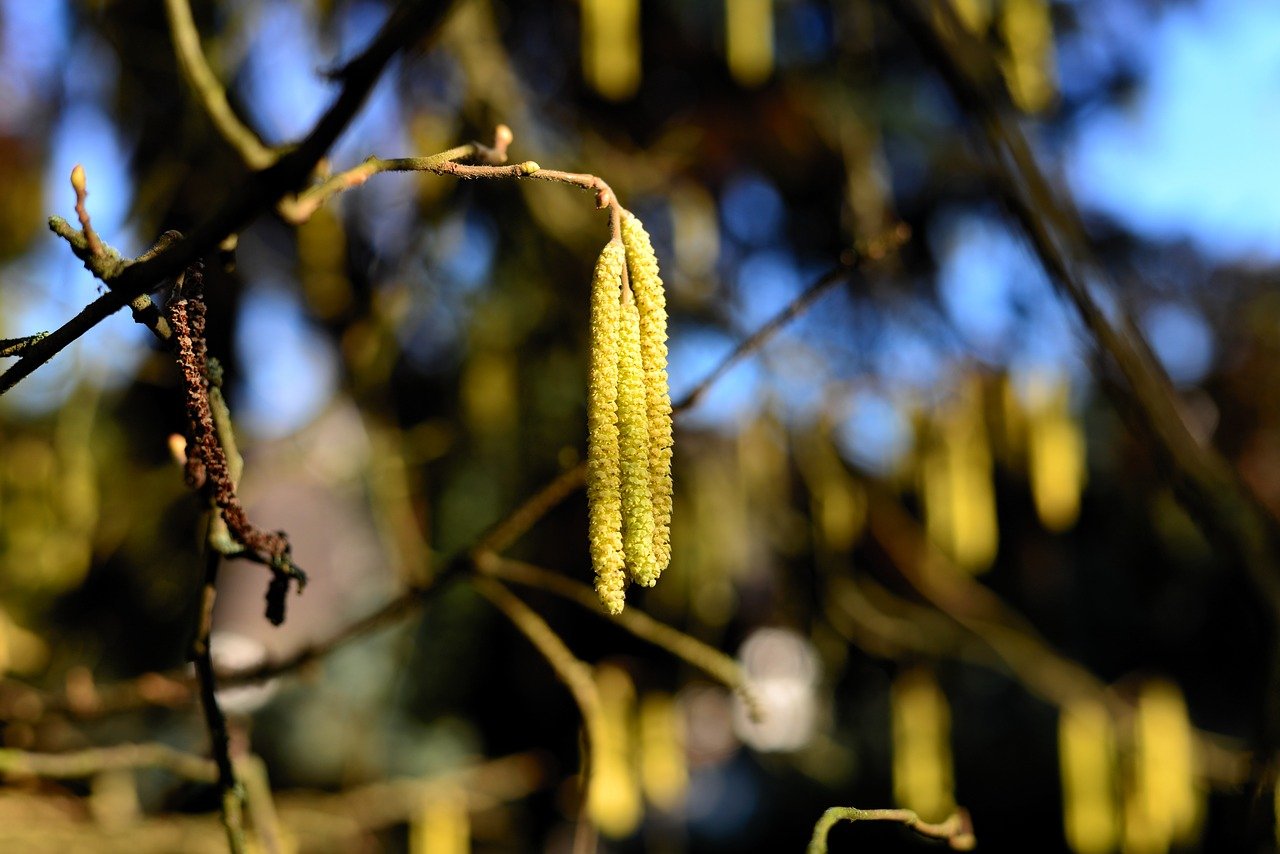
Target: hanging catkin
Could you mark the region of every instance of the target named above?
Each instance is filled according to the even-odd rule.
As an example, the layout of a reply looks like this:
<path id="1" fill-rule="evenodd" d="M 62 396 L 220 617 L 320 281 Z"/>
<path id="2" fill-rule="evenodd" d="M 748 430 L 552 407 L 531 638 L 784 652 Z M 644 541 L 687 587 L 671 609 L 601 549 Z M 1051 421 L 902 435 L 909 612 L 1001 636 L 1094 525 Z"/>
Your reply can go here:
<path id="1" fill-rule="evenodd" d="M 621 473 L 623 549 L 631 579 L 642 586 L 652 586 L 657 580 L 657 569 L 653 559 L 654 518 L 650 487 L 648 402 L 640 339 L 640 319 L 635 300 L 623 301 L 621 308 L 620 343 L 618 367 L 618 415 Z"/>
<path id="2" fill-rule="evenodd" d="M 610 614 L 620 613 L 624 605 L 625 574 L 622 534 L 622 505 L 618 410 L 621 281 L 625 262 L 623 246 L 616 240 L 607 244 L 598 259 L 593 278 L 591 302 L 591 352 L 588 400 L 588 464 L 589 538 L 597 594 Z"/>
<path id="3" fill-rule="evenodd" d="M 630 284 L 639 316 L 639 333 L 645 382 L 648 435 L 648 463 L 650 492 L 653 510 L 653 529 L 652 554 L 654 570 L 652 584 L 669 563 L 671 554 L 670 529 L 672 514 L 672 484 L 671 469 L 673 442 L 672 411 L 667 378 L 667 319 L 665 295 L 656 257 L 648 234 L 638 218 L 628 214 L 622 218 L 622 238 L 625 247 Z"/>

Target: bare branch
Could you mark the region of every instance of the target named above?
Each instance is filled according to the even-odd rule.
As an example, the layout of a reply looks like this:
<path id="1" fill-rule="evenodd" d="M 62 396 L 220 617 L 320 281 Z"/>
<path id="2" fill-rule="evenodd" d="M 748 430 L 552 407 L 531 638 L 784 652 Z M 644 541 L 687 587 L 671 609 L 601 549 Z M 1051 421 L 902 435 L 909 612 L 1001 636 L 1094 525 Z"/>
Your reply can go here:
<path id="1" fill-rule="evenodd" d="M 604 749 L 606 729 L 600 695 L 589 665 L 574 656 L 562 640 L 540 616 L 499 582 L 490 578 L 480 577 L 475 580 L 475 588 L 501 611 L 531 643 L 551 666 L 559 680 L 568 688 L 578 707 L 583 720 L 586 742 L 582 765 L 583 793 L 589 792 L 595 759 Z"/>
<path id="2" fill-rule="evenodd" d="M 1280 524 L 1259 501 L 1232 466 L 1211 444 L 1198 442 L 1180 414 L 1173 386 L 1143 337 L 1126 317 L 1111 321 L 1089 292 L 1091 277 L 1103 276 L 1069 193 L 1053 186 L 1043 174 L 1017 124 L 1008 117 L 995 57 L 960 24 L 953 8 L 947 3 L 922 5 L 915 0 L 888 0 L 889 9 L 932 62 L 967 116 L 973 117 L 994 167 L 995 190 L 1026 234 L 1044 269 L 1075 307 L 1095 347 L 1101 381 L 1168 476 L 1178 498 L 1207 535 L 1235 557 L 1260 601 L 1270 634 L 1261 710 L 1259 763 L 1280 749 Z M 1275 772 L 1259 766 L 1255 771 L 1258 788 L 1273 786 Z"/>
<path id="3" fill-rule="evenodd" d="M 31 335 L 8 339 L 0 339 L 0 357 L 9 357 L 20 356 L 30 347 L 49 335 L 48 331 L 43 331 Z"/>
<path id="4" fill-rule="evenodd" d="M 633 607 L 628 607 L 615 616 L 604 611 L 596 594 L 590 587 L 540 567 L 484 552 L 477 559 L 477 570 L 509 581 L 543 590 L 579 605 L 590 612 L 615 623 L 633 635 L 657 646 L 689 664 L 737 693 L 750 710 L 753 720 L 762 716 L 761 704 L 751 691 L 744 672 L 735 659 L 687 634 L 664 623 Z"/>
<path id="5" fill-rule="evenodd" d="M 86 204 L 86 200 L 88 193 L 85 172 L 81 164 L 77 164 L 72 170 L 70 180 L 76 197 L 75 208 L 89 255 L 96 260 L 104 257 L 106 252 L 101 241 L 96 232 L 92 227 Z"/>
<path id="6" fill-rule="evenodd" d="M 919 834 L 934 839 L 946 841 L 953 851 L 971 851 L 977 845 L 967 811 L 960 810 L 940 823 L 935 824 L 922 821 L 914 811 L 903 809 L 882 809 L 864 810 L 852 807 L 832 807 L 826 810 L 815 826 L 808 848 L 808 854 L 824 854 L 828 851 L 827 838 L 832 827 L 840 821 L 887 821 L 900 823 Z"/>
<path id="7" fill-rule="evenodd" d="M 198 626 L 191 653 L 200 689 L 199 694 L 217 770 L 217 781 L 221 794 L 221 815 L 232 854 L 242 854 L 246 849 L 243 821 L 244 791 L 237 780 L 230 752 L 230 741 L 225 717 L 219 706 L 216 692 L 217 686 L 210 646 L 213 610 L 216 599 L 217 574 L 221 556 L 207 541 L 204 546 L 205 556 L 205 575 L 201 593 Z M 208 512 L 208 527 L 212 526 L 212 512 Z"/>
<path id="8" fill-rule="evenodd" d="M 0 773 L 10 777 L 38 777 L 54 779 L 78 779 L 92 777 L 104 772 L 154 767 L 167 770 L 185 779 L 205 783 L 217 781 L 217 769 L 213 761 L 181 751 L 160 743 L 139 744 L 127 744 L 58 754 L 36 753 L 13 749 L 0 749 Z"/>
<path id="9" fill-rule="evenodd" d="M 187 0 L 165 0 L 166 11 L 179 68 L 219 133 L 239 154 L 244 163 L 252 170 L 260 170 L 272 164 L 277 156 L 235 113 L 228 101 L 225 90 L 209 65 L 201 46 L 198 32 Z"/>

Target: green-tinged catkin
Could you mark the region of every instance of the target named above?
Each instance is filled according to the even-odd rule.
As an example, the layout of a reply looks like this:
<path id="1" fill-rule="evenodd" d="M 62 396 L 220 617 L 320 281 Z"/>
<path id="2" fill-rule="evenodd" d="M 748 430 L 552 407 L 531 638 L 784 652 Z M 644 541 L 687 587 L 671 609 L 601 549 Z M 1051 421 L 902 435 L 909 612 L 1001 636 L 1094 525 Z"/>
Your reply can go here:
<path id="1" fill-rule="evenodd" d="M 622 534 L 623 512 L 618 414 L 620 332 L 620 297 L 624 263 L 624 247 L 616 240 L 607 244 L 598 259 L 593 277 L 591 301 L 591 347 L 588 398 L 588 464 L 587 487 L 589 506 L 589 540 L 597 593 L 602 603 L 612 615 L 623 611 L 626 580 Z"/>
<path id="2" fill-rule="evenodd" d="M 648 462 L 654 521 L 653 558 L 657 575 L 669 564 L 671 553 L 670 533 L 673 489 L 671 471 L 673 447 L 672 412 L 667 373 L 667 319 L 665 293 L 656 257 L 649 236 L 639 219 L 629 214 L 622 219 L 622 237 L 626 252 L 630 284 L 639 314 L 641 350 L 645 377 L 649 442 Z"/>
<path id="3" fill-rule="evenodd" d="M 650 486 L 647 399 L 640 341 L 640 318 L 635 303 L 632 299 L 621 305 L 620 344 L 618 370 L 618 413 L 621 471 L 623 549 L 632 580 L 643 586 L 652 586 L 658 577 L 652 554 L 654 523 Z"/>

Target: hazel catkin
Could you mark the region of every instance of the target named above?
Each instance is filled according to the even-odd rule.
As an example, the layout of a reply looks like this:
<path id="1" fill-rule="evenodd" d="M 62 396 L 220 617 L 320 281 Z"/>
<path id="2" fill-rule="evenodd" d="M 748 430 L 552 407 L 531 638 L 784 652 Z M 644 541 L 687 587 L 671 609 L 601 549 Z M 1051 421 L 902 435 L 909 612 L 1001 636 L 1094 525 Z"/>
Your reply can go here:
<path id="1" fill-rule="evenodd" d="M 620 321 L 620 300 L 624 258 L 623 246 L 616 240 L 608 243 L 600 254 L 594 271 L 591 300 L 591 349 L 588 400 L 588 460 L 589 540 L 597 593 L 602 603 L 612 615 L 623 610 L 626 580 L 622 535 L 623 517 L 618 412 Z"/>
<path id="2" fill-rule="evenodd" d="M 652 587 L 671 559 L 670 530 L 672 510 L 672 410 L 667 379 L 666 312 L 665 295 L 651 241 L 639 220 L 623 211 L 618 236 L 603 248 L 595 269 L 591 302 L 591 350 L 588 398 L 588 460 L 589 540 L 598 596 L 611 614 L 623 611 L 627 581 Z"/>
<path id="3" fill-rule="evenodd" d="M 649 483 L 653 514 L 652 554 L 656 579 L 669 563 L 671 554 L 670 534 L 673 489 L 671 471 L 673 446 L 672 413 L 667 374 L 667 319 L 665 293 L 651 239 L 639 219 L 628 213 L 622 219 L 621 227 L 630 284 L 639 316 L 639 331 L 646 397 Z"/>
<path id="4" fill-rule="evenodd" d="M 619 343 L 618 378 L 618 419 L 621 474 L 623 551 L 632 580 L 643 586 L 652 586 L 657 580 L 657 570 L 653 558 L 654 519 L 650 488 L 649 455 L 649 427 L 647 415 L 647 398 L 640 340 L 640 318 L 634 299 L 622 303 Z"/>

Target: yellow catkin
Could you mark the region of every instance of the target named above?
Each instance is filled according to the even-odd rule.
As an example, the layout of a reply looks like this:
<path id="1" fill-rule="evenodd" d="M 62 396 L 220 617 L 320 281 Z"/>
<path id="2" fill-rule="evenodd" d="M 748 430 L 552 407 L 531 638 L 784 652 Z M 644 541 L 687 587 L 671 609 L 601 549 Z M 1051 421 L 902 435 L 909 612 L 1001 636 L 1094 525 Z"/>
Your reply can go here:
<path id="1" fill-rule="evenodd" d="M 1183 695 L 1176 685 L 1165 680 L 1153 680 L 1142 687 L 1138 700 L 1134 724 L 1136 797 L 1133 812 L 1141 813 L 1146 821 L 1145 833 L 1137 835 L 1153 837 L 1153 849 L 1167 850 L 1170 845 L 1187 846 L 1198 838 L 1203 807 L 1203 793 L 1197 781 L 1193 735 Z"/>
<path id="2" fill-rule="evenodd" d="M 673 447 L 672 412 L 667 373 L 667 317 L 664 287 L 650 238 L 639 219 L 628 214 L 622 221 L 622 237 L 626 251 L 629 279 L 639 316 L 642 364 L 644 370 L 649 443 L 648 458 L 654 525 L 652 550 L 655 572 L 659 574 L 669 565 L 671 553 L 670 535 L 673 489 L 671 472 Z"/>
<path id="3" fill-rule="evenodd" d="M 744 86 L 756 86 L 765 82 L 772 72 L 774 61 L 774 39 L 773 0 L 726 0 L 725 38 L 727 59 L 730 72 L 738 83 Z"/>
<path id="4" fill-rule="evenodd" d="M 453 787 L 432 791 L 425 796 L 420 812 L 410 826 L 409 845 L 410 854 L 467 854 L 471 849 L 470 821 L 466 793 Z"/>
<path id="5" fill-rule="evenodd" d="M 640 0 L 581 0 L 582 54 L 584 78 L 602 97 L 617 101 L 632 97 L 638 89 L 641 79 Z"/>
<path id="6" fill-rule="evenodd" d="M 685 734 L 679 708 L 671 695 L 663 693 L 646 694 L 641 702 L 639 710 L 639 767 L 642 789 L 649 802 L 666 811 L 673 812 L 683 803 L 688 787 L 688 771 L 685 749 Z"/>
<path id="7" fill-rule="evenodd" d="M 923 668 L 902 673 L 893 683 L 890 695 L 893 755 L 893 790 L 898 805 L 915 811 L 926 821 L 941 821 L 954 810 L 952 758 L 950 748 L 950 710 L 945 696 L 930 672 Z"/>
<path id="8" fill-rule="evenodd" d="M 617 614 L 623 610 L 626 580 L 622 535 L 622 504 L 618 409 L 620 294 L 625 251 L 618 241 L 610 241 L 601 253 L 594 272 L 591 301 L 591 350 L 588 398 L 588 460 L 589 540 L 598 597 L 610 613 Z"/>
<path id="9" fill-rule="evenodd" d="M 612 665 L 601 665 L 594 674 L 600 697 L 601 739 L 591 757 L 592 768 L 586 802 L 587 815 L 603 835 L 611 839 L 623 839 L 635 833 L 643 817 L 644 807 L 635 760 L 635 736 L 636 696 L 633 682 L 625 670 Z"/>
<path id="10" fill-rule="evenodd" d="M 618 416 L 621 474 L 623 548 L 631 579 L 642 586 L 653 586 L 657 578 L 657 570 L 653 558 L 654 521 L 650 485 L 649 454 L 649 427 L 647 415 L 647 401 L 641 352 L 639 314 L 633 299 L 623 303 L 621 308 L 620 343 L 618 370 Z"/>
<path id="11" fill-rule="evenodd" d="M 1059 720 L 1059 749 L 1065 835 L 1071 850 L 1079 854 L 1105 854 L 1118 848 L 1121 820 L 1118 795 L 1115 725 L 1106 707 L 1098 699 L 1074 699 L 1063 708 Z"/>
<path id="12" fill-rule="evenodd" d="M 1001 5 L 998 26 L 1008 48 L 1008 56 L 1001 64 L 1012 99 L 1017 106 L 1030 114 L 1046 109 L 1056 96 L 1053 30 L 1049 4 L 1044 0 L 1006 0 Z"/>
<path id="13" fill-rule="evenodd" d="M 1084 431 L 1072 416 L 1068 403 L 1069 390 L 1065 381 L 1036 377 L 1031 386 L 1026 416 L 1027 432 L 1028 473 L 1036 511 L 1044 526 L 1054 532 L 1064 531 L 1074 525 L 1079 512 L 1081 493 L 1087 477 Z"/>

